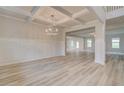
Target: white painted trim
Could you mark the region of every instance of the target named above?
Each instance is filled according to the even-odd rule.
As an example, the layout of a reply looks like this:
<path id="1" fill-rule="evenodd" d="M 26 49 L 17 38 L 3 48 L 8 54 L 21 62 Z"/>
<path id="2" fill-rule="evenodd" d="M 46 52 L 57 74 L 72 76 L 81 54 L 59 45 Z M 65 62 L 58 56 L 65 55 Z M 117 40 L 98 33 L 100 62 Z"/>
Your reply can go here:
<path id="1" fill-rule="evenodd" d="M 118 52 L 106 52 L 106 54 L 110 54 L 117 55 L 124 55 L 124 53 Z M 91 51 L 83 50 L 80 52 L 85 52 L 94 53 L 94 51 Z"/>
<path id="2" fill-rule="evenodd" d="M 111 54 L 120 55 L 124 55 L 124 53 L 118 52 L 106 52 L 106 54 Z"/>
<path id="3" fill-rule="evenodd" d="M 28 16 L 32 16 L 31 13 L 17 7 L 12 6 L 14 7 L 1 6 L 0 8 L 4 10 L 11 11 L 9 12 L 13 12 L 23 15 Z"/>
<path id="4" fill-rule="evenodd" d="M 111 54 L 120 55 L 124 55 L 124 53 L 118 52 L 106 52 L 106 54 Z M 94 51 L 90 51 L 84 50 L 81 52 L 87 52 L 94 53 Z"/>
<path id="5" fill-rule="evenodd" d="M 116 24 L 117 23 L 113 24 L 107 27 L 106 30 L 111 30 L 120 28 L 124 28 L 124 23 Z"/>
<path id="6" fill-rule="evenodd" d="M 95 27 L 98 21 L 99 20 L 94 20 L 92 21 L 91 21 L 83 25 L 79 25 L 73 26 L 64 30 L 67 32 L 69 32 L 78 30 L 85 29 L 93 27 Z"/>
<path id="7" fill-rule="evenodd" d="M 2 63 L 0 65 L 1 66 L 9 65 L 18 63 L 22 63 L 34 61 L 41 60 L 48 58 L 60 56 L 66 56 L 62 54 L 63 55 L 57 55 L 44 57 L 42 58 L 30 59 L 22 59 L 12 60 L 8 62 Z M 11 63 L 12 62 L 14 63 Z"/>
<path id="8" fill-rule="evenodd" d="M 80 11 L 72 15 L 73 18 L 77 18 L 81 16 L 82 14 L 89 13 L 88 9 L 84 8 L 86 9 L 83 9 Z"/>
<path id="9" fill-rule="evenodd" d="M 105 64 L 105 62 L 99 62 L 95 60 L 95 63 L 100 64 L 104 66 Z"/>
<path id="10" fill-rule="evenodd" d="M 0 15 L 0 16 L 10 19 L 22 22 L 26 22 L 26 20 L 19 18 L 14 17 L 1 14 Z M 45 26 L 45 25 L 37 23 L 32 21 L 32 22 L 29 23 L 37 25 L 41 26 L 41 25 Z"/>
<path id="11" fill-rule="evenodd" d="M 40 6 L 34 6 L 32 10 L 31 11 L 31 15 L 33 16 L 29 16 L 27 19 L 28 21 L 32 21 L 33 20 L 35 15 L 38 11 L 39 9 L 40 11 Z"/>
<path id="12" fill-rule="evenodd" d="M 95 14 L 98 20 L 103 23 L 105 22 L 106 18 L 105 12 L 103 8 L 98 6 L 87 6 L 87 9 L 94 14 Z"/>

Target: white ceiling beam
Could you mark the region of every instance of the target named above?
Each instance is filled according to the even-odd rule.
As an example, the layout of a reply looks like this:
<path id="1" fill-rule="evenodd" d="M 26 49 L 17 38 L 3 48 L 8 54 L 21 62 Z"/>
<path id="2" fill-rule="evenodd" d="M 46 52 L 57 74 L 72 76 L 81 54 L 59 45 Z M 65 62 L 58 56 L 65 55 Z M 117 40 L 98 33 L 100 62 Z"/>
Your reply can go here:
<path id="1" fill-rule="evenodd" d="M 71 17 L 73 15 L 71 13 L 59 6 L 51 6 L 52 8 L 58 11 L 67 16 Z"/>
<path id="2" fill-rule="evenodd" d="M 95 14 L 99 21 L 103 23 L 104 21 L 105 23 L 106 17 L 105 12 L 103 8 L 104 7 L 92 6 L 88 6 L 87 9 L 94 14 Z"/>
<path id="3" fill-rule="evenodd" d="M 71 20 L 71 18 L 66 18 L 57 22 L 58 25 L 65 23 L 66 23 L 66 22 Z"/>
<path id="4" fill-rule="evenodd" d="M 71 37 L 83 38 L 83 36 L 75 35 L 69 35 L 71 34 L 67 35 L 68 38 L 68 36 Z"/>
<path id="5" fill-rule="evenodd" d="M 95 29 L 94 27 L 90 27 L 92 28 L 88 28 L 74 31 L 70 32 L 67 32 L 67 35 L 80 36 L 81 37 L 88 36 L 92 36 L 91 33 L 94 33 Z"/>
<path id="6" fill-rule="evenodd" d="M 34 6 L 31 11 L 31 17 L 30 15 L 27 19 L 28 21 L 32 21 L 33 20 L 35 15 L 38 11 L 40 8 L 40 6 Z"/>
<path id="7" fill-rule="evenodd" d="M 83 14 L 85 14 L 89 12 L 87 8 L 84 9 L 72 15 L 73 18 L 77 18 L 81 16 Z"/>
<path id="8" fill-rule="evenodd" d="M 39 17 L 35 19 L 39 19 L 41 21 L 46 22 L 51 24 L 52 22 L 52 20 L 48 19 L 46 19 L 42 17 L 38 16 L 40 17 L 36 16 Z"/>
<path id="9" fill-rule="evenodd" d="M 83 25 L 79 25 L 73 26 L 69 28 L 67 28 L 66 27 L 65 32 L 70 32 L 78 30 L 85 29 L 93 27 L 95 27 L 98 21 L 99 20 L 92 20 L 94 21 L 87 22 L 87 23 Z"/>
<path id="10" fill-rule="evenodd" d="M 7 11 L 14 12 L 21 15 L 28 16 L 32 16 L 31 13 L 24 10 L 20 8 L 11 6 L 7 7 L 5 6 L 1 6 L 0 8 Z"/>
<path id="11" fill-rule="evenodd" d="M 40 6 L 34 6 L 32 10 L 31 9 L 31 14 L 34 15 L 40 8 Z"/>
<path id="12" fill-rule="evenodd" d="M 77 20 L 75 16 L 73 18 L 73 15 L 69 12 L 61 7 L 57 6 L 51 6 L 52 8 L 67 16 L 68 18 L 69 16 L 69 18 L 63 21 L 58 22 L 58 24 L 62 24 L 68 21 L 73 20 L 74 20 L 82 24 L 84 24 L 82 21 L 78 20 Z"/>

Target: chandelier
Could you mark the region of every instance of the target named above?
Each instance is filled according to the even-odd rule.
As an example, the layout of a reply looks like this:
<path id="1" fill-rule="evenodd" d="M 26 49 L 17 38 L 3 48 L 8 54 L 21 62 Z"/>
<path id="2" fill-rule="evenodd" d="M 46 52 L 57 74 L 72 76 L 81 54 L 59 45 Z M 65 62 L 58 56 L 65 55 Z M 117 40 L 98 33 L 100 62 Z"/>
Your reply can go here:
<path id="1" fill-rule="evenodd" d="M 52 22 L 51 26 L 47 27 L 45 30 L 46 34 L 49 35 L 57 35 L 59 30 L 58 29 L 56 26 L 55 19 L 54 15 L 49 16 L 51 17 Z"/>

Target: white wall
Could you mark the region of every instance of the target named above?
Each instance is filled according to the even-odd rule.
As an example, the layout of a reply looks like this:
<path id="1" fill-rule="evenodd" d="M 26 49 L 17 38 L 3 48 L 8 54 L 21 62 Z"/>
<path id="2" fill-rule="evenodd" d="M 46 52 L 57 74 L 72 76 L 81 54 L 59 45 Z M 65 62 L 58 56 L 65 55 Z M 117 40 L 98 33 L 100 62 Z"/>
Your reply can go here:
<path id="1" fill-rule="evenodd" d="M 84 49 L 84 42 L 83 38 L 76 37 L 70 36 L 65 37 L 68 39 L 66 39 L 67 41 L 67 45 L 66 48 L 67 46 L 67 51 L 83 51 Z M 71 45 L 71 41 L 75 42 L 74 43 L 74 47 L 72 49 Z M 76 44 L 77 40 L 79 43 L 79 48 L 76 48 Z"/>
<path id="2" fill-rule="evenodd" d="M 94 52 L 95 48 L 95 41 L 93 37 L 83 37 L 83 38 L 72 36 L 67 36 L 67 51 L 83 51 L 90 52 Z M 92 39 L 92 47 L 90 48 L 87 47 L 87 39 Z M 71 47 L 71 43 L 72 39 L 74 41 L 75 47 L 73 48 Z M 79 49 L 76 48 L 76 43 L 78 40 L 80 44 L 79 45 Z"/>
<path id="3" fill-rule="evenodd" d="M 65 51 L 65 47 L 64 34 L 62 30 L 61 30 L 59 35 L 55 36 L 50 36 L 46 35 L 44 31 L 44 27 L 41 25 L 37 25 L 25 22 L 17 21 L 15 20 L 2 17 L 0 17 L 0 65 L 11 64 L 19 62 L 21 62 L 33 60 L 39 59 L 56 56 L 64 55 Z"/>
<path id="4" fill-rule="evenodd" d="M 107 34 L 106 35 L 106 52 L 110 54 L 120 54 L 124 55 L 124 28 L 117 28 L 119 29 L 115 29 L 109 30 Z M 118 49 L 113 49 L 112 46 L 112 38 L 120 38 L 120 48 Z"/>
<path id="5" fill-rule="evenodd" d="M 106 39 L 105 37 L 106 45 L 106 53 L 109 54 L 117 54 L 124 55 L 124 27 L 119 27 L 121 28 L 107 29 L 106 32 Z M 93 52 L 95 51 L 95 39 L 92 37 L 83 37 L 82 50 L 80 51 Z M 112 38 L 120 38 L 120 48 L 118 49 L 113 49 L 112 46 Z M 91 48 L 87 48 L 87 39 L 88 39 L 91 38 L 92 40 L 92 47 Z M 70 41 L 72 39 L 71 37 Z"/>
<path id="6" fill-rule="evenodd" d="M 117 54 L 124 55 L 124 28 L 117 28 L 115 29 L 111 29 L 110 31 L 110 29 L 106 31 L 106 39 L 105 37 L 106 45 L 106 53 L 109 54 Z M 84 37 L 84 43 L 85 41 L 84 46 L 84 51 L 93 52 L 94 52 L 95 48 L 95 45 L 94 47 L 95 42 L 94 38 L 90 37 Z M 120 38 L 120 48 L 118 49 L 113 49 L 112 46 L 112 38 Z M 87 48 L 86 44 L 87 42 L 86 43 L 87 38 L 91 38 L 92 40 L 92 46 L 93 44 L 92 48 Z"/>

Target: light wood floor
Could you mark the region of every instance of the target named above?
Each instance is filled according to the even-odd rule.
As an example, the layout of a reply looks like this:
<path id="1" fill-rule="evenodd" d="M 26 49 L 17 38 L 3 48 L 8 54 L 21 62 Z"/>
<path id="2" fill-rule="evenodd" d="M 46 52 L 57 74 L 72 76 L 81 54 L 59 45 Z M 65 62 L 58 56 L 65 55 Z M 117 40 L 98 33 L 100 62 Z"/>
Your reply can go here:
<path id="1" fill-rule="evenodd" d="M 0 67 L 0 85 L 45 85 L 43 86 L 50 85 L 124 85 L 124 57 L 122 56 L 114 56 L 108 55 L 107 58 L 107 64 L 104 66 L 94 63 L 94 59 L 93 54 L 81 53 L 73 53 L 68 55 L 64 57 L 56 57 L 30 62 L 15 64 L 3 66 Z"/>

